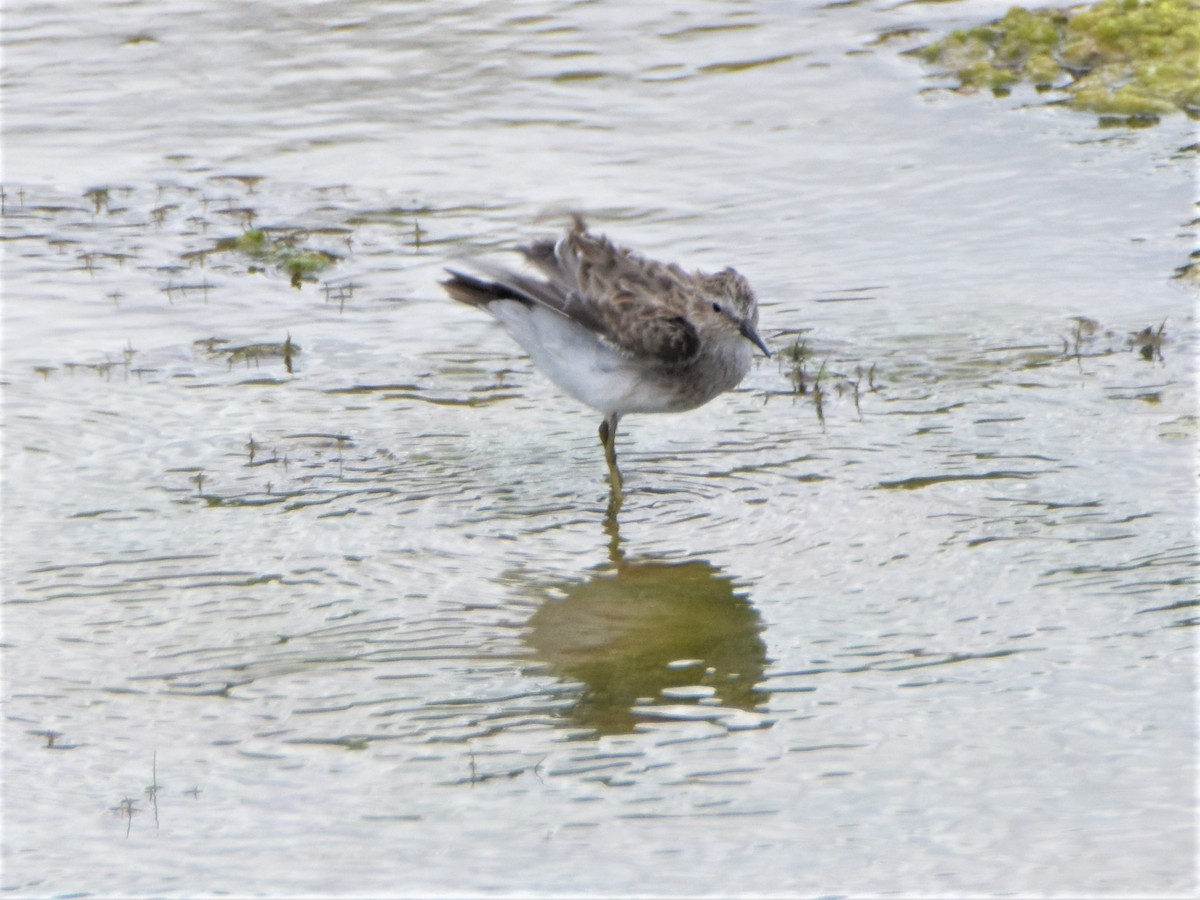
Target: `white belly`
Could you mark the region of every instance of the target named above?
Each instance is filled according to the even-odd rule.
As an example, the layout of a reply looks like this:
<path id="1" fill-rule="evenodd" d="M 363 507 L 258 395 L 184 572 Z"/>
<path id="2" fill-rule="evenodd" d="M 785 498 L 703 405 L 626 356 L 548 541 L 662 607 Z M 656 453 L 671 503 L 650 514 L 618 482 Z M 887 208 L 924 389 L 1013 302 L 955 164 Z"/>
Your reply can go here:
<path id="1" fill-rule="evenodd" d="M 741 381 L 750 365 L 750 348 L 740 338 L 722 358 L 718 371 L 702 387 L 693 376 L 667 372 L 653 364 L 632 359 L 606 345 L 591 331 L 552 310 L 515 301 L 499 300 L 488 304 L 487 310 L 504 325 L 542 371 L 564 391 L 581 402 L 605 414 L 678 412 L 699 406 Z"/>

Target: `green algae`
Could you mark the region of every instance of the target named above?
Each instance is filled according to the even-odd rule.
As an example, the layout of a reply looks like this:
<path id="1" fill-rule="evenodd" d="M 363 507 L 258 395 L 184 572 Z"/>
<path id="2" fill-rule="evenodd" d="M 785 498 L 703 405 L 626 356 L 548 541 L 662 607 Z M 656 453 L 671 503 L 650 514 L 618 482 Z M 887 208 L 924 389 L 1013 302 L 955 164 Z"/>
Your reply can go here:
<path id="1" fill-rule="evenodd" d="M 1194 117 L 1200 114 L 1200 0 L 1101 0 L 1086 8 L 1030 10 L 1014 6 L 999 21 L 958 31 L 914 52 L 927 62 L 955 74 L 961 88 L 985 88 L 1004 95 L 1017 83 L 1028 83 L 1043 91 L 1062 91 L 1063 102 L 1073 109 L 1101 114 L 1106 125 L 1152 125 L 1160 116 L 1180 111 Z"/>
<path id="2" fill-rule="evenodd" d="M 293 287 L 299 288 L 304 280 L 313 280 L 315 275 L 337 261 L 337 257 L 325 251 L 308 249 L 298 246 L 299 236 L 294 233 L 275 238 L 263 229 L 250 229 L 235 238 L 227 238 L 219 240 L 216 247 L 217 251 L 231 251 L 239 253 L 256 262 L 275 267 L 287 273 Z M 251 271 L 261 270 L 252 266 Z"/>

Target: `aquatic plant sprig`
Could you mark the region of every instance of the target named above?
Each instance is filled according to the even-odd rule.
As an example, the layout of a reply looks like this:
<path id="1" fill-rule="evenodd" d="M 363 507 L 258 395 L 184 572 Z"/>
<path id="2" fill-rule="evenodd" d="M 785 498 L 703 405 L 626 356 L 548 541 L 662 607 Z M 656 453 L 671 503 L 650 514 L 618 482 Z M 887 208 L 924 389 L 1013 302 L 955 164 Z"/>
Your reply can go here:
<path id="1" fill-rule="evenodd" d="M 829 359 L 823 359 L 814 375 L 809 369 L 809 363 L 812 359 L 812 350 L 803 336 L 798 336 L 778 354 L 780 369 L 789 381 L 792 397 L 806 397 L 811 403 L 823 431 L 825 426 L 825 403 L 830 389 L 839 397 L 847 395 L 852 398 L 857 416 L 862 417 L 861 398 L 864 393 L 876 393 L 879 389 L 875 379 L 876 366 L 873 362 L 868 368 L 856 364 L 852 375 L 829 369 Z"/>
<path id="2" fill-rule="evenodd" d="M 259 366 L 262 360 L 281 359 L 288 374 L 294 374 L 294 357 L 301 352 L 301 347 L 293 342 L 289 332 L 283 342 L 260 342 L 243 345 L 231 345 L 227 339 L 213 337 L 194 341 L 195 346 L 203 347 L 209 355 L 225 355 L 230 369 L 236 364 Z"/>

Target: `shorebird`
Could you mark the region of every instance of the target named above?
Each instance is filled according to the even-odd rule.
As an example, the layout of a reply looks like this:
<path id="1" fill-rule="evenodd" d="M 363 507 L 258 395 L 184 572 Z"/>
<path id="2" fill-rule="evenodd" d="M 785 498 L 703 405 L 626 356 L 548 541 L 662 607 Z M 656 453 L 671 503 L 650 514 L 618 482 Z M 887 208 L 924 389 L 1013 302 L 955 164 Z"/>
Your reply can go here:
<path id="1" fill-rule="evenodd" d="M 745 278 L 730 267 L 713 274 L 685 271 L 681 266 L 651 260 L 589 231 L 582 216 L 575 214 L 565 234 L 557 240 L 541 240 L 517 249 L 542 277 L 514 272 L 497 266 L 473 263 L 481 277 L 450 269 L 443 286 L 452 298 L 491 313 L 526 351 L 537 367 L 567 394 L 604 414 L 598 430 L 615 495 L 620 493 L 621 478 L 616 459 L 615 438 L 618 423 L 625 414 L 678 412 L 696 408 L 740 383 L 751 367 L 753 347 L 770 357 L 770 351 L 757 332 L 758 314 L 756 298 Z"/>

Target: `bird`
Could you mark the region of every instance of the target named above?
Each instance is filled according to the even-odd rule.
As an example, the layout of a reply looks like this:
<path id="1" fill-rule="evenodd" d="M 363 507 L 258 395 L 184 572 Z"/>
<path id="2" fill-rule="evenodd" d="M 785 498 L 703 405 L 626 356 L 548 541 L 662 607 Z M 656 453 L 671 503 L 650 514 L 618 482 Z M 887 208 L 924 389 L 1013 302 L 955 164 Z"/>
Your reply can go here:
<path id="1" fill-rule="evenodd" d="M 471 264 L 478 276 L 450 268 L 441 284 L 452 299 L 483 310 L 499 321 L 545 375 L 567 394 L 604 415 L 598 430 L 613 491 L 618 495 L 623 484 L 615 453 L 618 422 L 628 414 L 674 413 L 694 409 L 738 385 L 751 369 L 754 348 L 769 358 L 770 350 L 758 333 L 758 301 L 746 278 L 730 267 L 708 274 L 653 260 L 590 231 L 583 215 L 574 212 L 564 234 L 556 240 L 542 239 L 517 248 L 537 276 L 478 261 Z"/>

